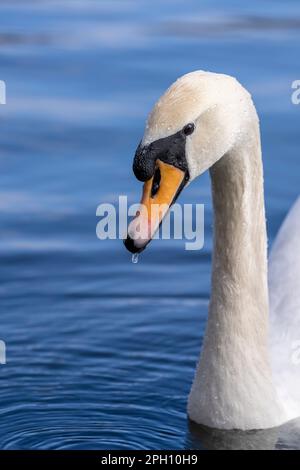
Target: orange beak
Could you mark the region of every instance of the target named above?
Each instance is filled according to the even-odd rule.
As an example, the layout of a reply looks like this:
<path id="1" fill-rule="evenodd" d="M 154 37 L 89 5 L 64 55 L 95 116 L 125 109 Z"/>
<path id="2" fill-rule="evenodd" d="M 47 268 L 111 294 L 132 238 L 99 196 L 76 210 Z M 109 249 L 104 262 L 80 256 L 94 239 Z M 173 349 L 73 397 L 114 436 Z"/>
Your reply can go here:
<path id="1" fill-rule="evenodd" d="M 144 183 L 142 197 L 139 209 L 136 214 L 135 218 L 129 223 L 127 240 L 124 242 L 127 249 L 133 253 L 137 253 L 143 250 L 155 234 L 173 202 L 174 202 L 185 180 L 185 172 L 169 164 L 165 163 L 158 159 L 154 176 Z"/>

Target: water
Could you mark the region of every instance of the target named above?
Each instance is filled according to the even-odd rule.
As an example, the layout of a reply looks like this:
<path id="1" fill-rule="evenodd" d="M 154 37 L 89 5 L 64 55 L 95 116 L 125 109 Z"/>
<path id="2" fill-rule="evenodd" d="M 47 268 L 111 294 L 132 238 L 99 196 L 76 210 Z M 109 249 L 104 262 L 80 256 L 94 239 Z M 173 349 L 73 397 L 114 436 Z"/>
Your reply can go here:
<path id="1" fill-rule="evenodd" d="M 199 68 L 235 74 L 252 92 L 260 114 L 263 138 L 268 228 L 271 243 L 284 216 L 299 192 L 299 130 L 300 108 L 291 104 L 291 81 L 300 78 L 298 69 L 300 7 L 297 1 L 255 1 L 247 5 L 237 1 L 221 2 L 216 0 L 199 2 L 195 0 L 152 2 L 127 0 L 21 1 L 1 1 L 0 13 L 0 78 L 7 82 L 7 106 L 0 106 L 0 149 L 1 187 L 0 191 L 1 237 L 0 250 L 1 338 L 7 345 L 7 365 L 0 365 L 0 447 L 6 449 L 90 449 L 127 448 L 164 449 L 250 447 L 297 448 L 300 440 L 293 424 L 272 432 L 248 433 L 213 433 L 190 424 L 186 417 L 186 401 L 202 341 L 207 312 L 211 255 L 211 207 L 209 177 L 205 175 L 186 190 L 179 199 L 183 202 L 201 202 L 205 204 L 205 248 L 199 253 L 184 251 L 184 241 L 154 241 L 143 254 L 143 262 L 133 266 L 121 241 L 98 241 L 95 235 L 97 206 L 102 202 L 117 202 L 119 194 L 128 194 L 130 203 L 140 201 L 141 184 L 133 178 L 131 167 L 133 155 L 143 131 L 146 114 L 155 100 L 175 78 L 188 71 Z"/>

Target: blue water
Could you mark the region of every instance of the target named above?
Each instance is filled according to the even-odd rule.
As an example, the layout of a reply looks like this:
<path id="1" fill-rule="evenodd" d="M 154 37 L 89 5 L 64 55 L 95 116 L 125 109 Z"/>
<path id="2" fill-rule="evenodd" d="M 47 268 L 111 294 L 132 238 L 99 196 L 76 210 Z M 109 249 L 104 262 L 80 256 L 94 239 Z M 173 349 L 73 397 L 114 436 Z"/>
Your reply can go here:
<path id="1" fill-rule="evenodd" d="M 213 433 L 189 423 L 186 416 L 186 401 L 203 336 L 210 290 L 209 283 L 211 252 L 211 207 L 209 178 L 206 174 L 183 193 L 179 201 L 205 203 L 205 247 L 199 253 L 184 251 L 184 241 L 154 241 L 137 264 L 132 264 L 120 241 L 99 241 L 96 237 L 96 207 L 102 202 L 115 202 L 120 194 L 128 194 L 130 203 L 139 201 L 141 187 L 131 172 L 132 156 L 142 134 L 146 115 L 155 100 L 174 79 L 186 72 L 201 68 L 235 75 L 252 93 L 261 118 L 265 171 L 266 200 L 270 243 L 299 190 L 300 106 L 291 105 L 291 82 L 299 78 L 300 6 L 298 1 L 257 0 L 246 4 L 240 1 L 156 0 L 64 0 L 56 1 L 2 0 L 0 7 L 0 79 L 7 83 L 7 104 L 0 107 L 0 218 L 0 275 L 1 319 L 0 338 L 7 344 L 7 365 L 0 365 L 0 448 L 7 449 L 147 449 L 298 447 L 300 438 L 285 429 L 255 433 Z"/>

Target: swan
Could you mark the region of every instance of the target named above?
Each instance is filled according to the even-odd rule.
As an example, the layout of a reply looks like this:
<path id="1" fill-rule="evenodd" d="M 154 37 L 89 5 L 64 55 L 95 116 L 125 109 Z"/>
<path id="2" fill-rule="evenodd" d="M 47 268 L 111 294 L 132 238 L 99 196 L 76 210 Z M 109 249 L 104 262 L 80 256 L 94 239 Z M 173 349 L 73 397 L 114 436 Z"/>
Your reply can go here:
<path id="1" fill-rule="evenodd" d="M 269 288 L 268 281 L 267 243 L 259 120 L 250 93 L 232 76 L 202 71 L 194 71 L 183 76 L 173 83 L 157 102 L 149 115 L 143 137 L 137 149 L 133 163 L 134 174 L 144 185 L 140 209 L 129 225 L 125 246 L 132 254 L 142 251 L 150 241 L 167 211 L 182 190 L 194 179 L 209 169 L 211 180 L 214 217 L 214 235 L 210 302 L 205 337 L 188 400 L 188 416 L 192 421 L 210 428 L 248 430 L 274 428 L 300 415 L 300 197 L 296 202 L 284 223 L 274 244 L 269 263 Z M 164 206 L 155 221 L 150 209 L 154 203 Z"/>

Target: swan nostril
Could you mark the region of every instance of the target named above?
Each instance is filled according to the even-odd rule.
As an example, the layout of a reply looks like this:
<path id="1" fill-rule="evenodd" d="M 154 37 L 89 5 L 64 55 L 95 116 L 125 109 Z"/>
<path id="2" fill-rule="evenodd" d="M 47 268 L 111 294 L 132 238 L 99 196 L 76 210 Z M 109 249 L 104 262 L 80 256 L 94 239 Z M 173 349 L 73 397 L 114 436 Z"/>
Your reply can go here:
<path id="1" fill-rule="evenodd" d="M 156 168 L 153 179 L 152 187 L 151 192 L 151 198 L 153 198 L 156 194 L 158 191 L 160 186 L 161 176 L 160 169 L 158 168 Z"/>

